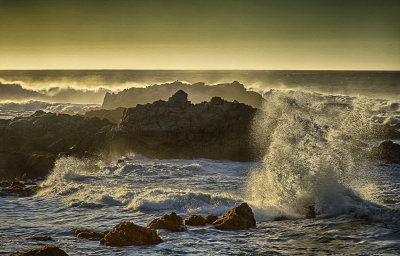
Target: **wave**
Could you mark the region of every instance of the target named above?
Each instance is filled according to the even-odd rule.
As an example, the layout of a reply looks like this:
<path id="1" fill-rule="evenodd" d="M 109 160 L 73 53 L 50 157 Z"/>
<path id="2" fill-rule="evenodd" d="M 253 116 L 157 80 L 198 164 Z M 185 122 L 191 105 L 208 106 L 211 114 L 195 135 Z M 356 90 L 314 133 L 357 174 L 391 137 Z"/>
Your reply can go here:
<path id="1" fill-rule="evenodd" d="M 348 212 L 353 212 L 357 209 L 377 208 L 371 205 L 374 199 L 372 195 L 376 194 L 374 183 L 378 174 L 377 167 L 362 158 L 362 154 L 354 152 L 354 146 L 361 138 L 363 134 L 370 132 L 371 125 L 382 111 L 398 113 L 398 105 L 389 101 L 380 101 L 363 98 L 344 96 L 338 96 L 291 90 L 270 90 L 263 95 L 265 100 L 263 108 L 255 119 L 253 126 L 253 134 L 254 142 L 260 147 L 267 147 L 267 152 L 263 158 L 263 164 L 253 168 L 250 174 L 246 192 L 247 199 L 259 209 L 268 211 L 272 208 L 282 215 L 298 218 L 306 216 L 311 206 L 315 207 L 315 211 L 321 216 L 330 216 Z M 378 119 L 382 123 L 387 123 L 387 120 Z"/>

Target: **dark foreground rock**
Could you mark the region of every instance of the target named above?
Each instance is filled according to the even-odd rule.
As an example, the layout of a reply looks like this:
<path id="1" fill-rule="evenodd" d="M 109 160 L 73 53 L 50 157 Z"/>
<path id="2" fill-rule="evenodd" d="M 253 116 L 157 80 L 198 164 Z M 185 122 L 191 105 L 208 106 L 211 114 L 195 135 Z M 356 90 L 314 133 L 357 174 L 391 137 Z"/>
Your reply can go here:
<path id="1" fill-rule="evenodd" d="M 232 209 L 223 215 L 222 216 L 221 218 L 217 220 L 213 223 L 217 229 L 226 230 L 235 230 L 246 229 L 254 227 L 256 227 L 256 222 L 252 210 L 247 203 L 242 203 L 241 205 Z"/>
<path id="2" fill-rule="evenodd" d="M 149 245 L 158 244 L 164 241 L 157 235 L 156 231 L 151 229 L 142 227 L 135 224 L 131 222 L 122 222 L 113 228 L 113 230 L 105 235 L 104 238 L 100 240 L 100 244 L 108 246 L 119 246 L 142 245 Z"/>
<path id="3" fill-rule="evenodd" d="M 250 133 L 252 121 L 257 109 L 239 102 L 228 102 L 218 97 L 213 97 L 210 102 L 205 102 L 198 104 L 193 104 L 187 100 L 187 93 L 179 91 L 166 101 L 157 101 L 152 104 L 139 105 L 134 108 L 126 109 L 121 122 L 115 134 L 115 139 L 119 145 L 124 143 L 127 151 L 135 151 L 152 158 L 181 158 L 185 159 L 198 158 L 220 159 L 240 161 L 250 161 L 256 159 L 254 146 L 251 142 Z"/>
<path id="4" fill-rule="evenodd" d="M 45 245 L 45 246 L 38 248 L 32 249 L 22 252 L 16 254 L 16 255 L 23 256 L 64 256 L 68 256 L 68 254 L 62 250 L 57 246 L 53 245 Z"/>
<path id="5" fill-rule="evenodd" d="M 366 155 L 367 158 L 374 161 L 378 161 L 381 160 L 386 161 L 389 163 L 395 163 L 400 164 L 400 144 L 395 143 L 392 141 L 383 141 L 379 146 L 375 147 L 372 148 L 370 152 Z"/>
<path id="6" fill-rule="evenodd" d="M 218 216 L 213 214 L 208 214 L 210 215 L 207 215 L 205 219 L 206 223 L 211 224 L 213 224 L 218 218 Z"/>
<path id="7" fill-rule="evenodd" d="M 15 181 L 10 184 L 6 182 L 2 182 L 4 186 L 5 185 L 9 185 L 1 188 L 0 192 L 0 196 L 20 196 L 22 197 L 27 196 L 31 196 L 33 195 L 40 190 L 40 187 L 36 185 L 31 185 L 27 186 L 25 182 Z"/>
<path id="8" fill-rule="evenodd" d="M 191 215 L 184 220 L 184 225 L 193 226 L 204 226 L 206 225 L 206 221 L 205 218 L 200 215 L 194 214 L 196 215 Z"/>
<path id="9" fill-rule="evenodd" d="M 151 221 L 147 226 L 147 228 L 152 229 L 166 229 L 175 232 L 181 232 L 186 230 L 183 226 L 182 218 L 174 212 L 169 213 L 171 214 L 166 214 L 159 218 L 157 218 Z"/>

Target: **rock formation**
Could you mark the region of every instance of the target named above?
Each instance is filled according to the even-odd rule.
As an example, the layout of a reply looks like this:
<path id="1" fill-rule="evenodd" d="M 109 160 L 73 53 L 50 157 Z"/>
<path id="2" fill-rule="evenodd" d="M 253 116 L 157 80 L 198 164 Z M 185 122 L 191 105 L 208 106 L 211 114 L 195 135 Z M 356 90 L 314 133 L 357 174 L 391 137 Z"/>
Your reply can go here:
<path id="1" fill-rule="evenodd" d="M 194 214 L 196 215 L 191 215 L 184 220 L 184 225 L 195 226 L 204 226 L 206 225 L 206 221 L 205 218 L 200 215 Z"/>
<path id="2" fill-rule="evenodd" d="M 252 106 L 256 108 L 260 108 L 262 103 L 262 97 L 259 93 L 251 91 L 247 91 L 243 84 L 236 81 L 232 83 L 228 83 L 213 85 L 206 85 L 203 83 L 188 84 L 176 81 L 177 82 L 149 86 L 145 88 L 130 88 L 115 94 L 113 93 L 106 93 L 102 107 L 106 109 L 113 109 L 119 107 L 123 107 L 127 108 L 134 107 L 139 104 L 145 104 L 160 100 L 166 100 L 180 89 L 188 93 L 190 101 L 194 103 L 200 103 L 204 101 L 208 101 L 213 97 L 217 96 L 229 101 L 238 101 Z"/>
<path id="3" fill-rule="evenodd" d="M 182 218 L 174 212 L 169 213 L 171 214 L 166 214 L 159 218 L 157 218 L 153 220 L 148 224 L 147 228 L 152 229 L 166 229 L 175 232 L 181 232 L 186 230 L 183 226 Z"/>
<path id="4" fill-rule="evenodd" d="M 205 102 L 198 104 L 192 104 L 187 99 L 187 93 L 179 91 L 167 101 L 157 101 L 152 104 L 140 105 L 134 108 L 126 109 L 116 134 L 123 138 L 128 151 L 135 151 L 149 157 L 164 158 L 182 158 L 186 159 L 197 158 L 223 159 L 241 161 L 255 160 L 253 146 L 250 140 L 250 128 L 252 120 L 257 110 L 247 105 L 236 102 L 228 102 L 218 97 L 213 97 L 210 102 Z"/>
<path id="5" fill-rule="evenodd" d="M 241 205 L 232 209 L 223 215 L 220 219 L 216 220 L 213 224 L 217 229 L 226 230 L 235 230 L 246 229 L 251 228 L 256 226 L 256 222 L 254 218 L 254 215 L 251 208 L 249 207 L 247 203 L 242 203 Z"/>
<path id="6" fill-rule="evenodd" d="M 205 219 L 206 223 L 211 224 L 213 224 L 218 218 L 218 216 L 213 214 L 208 214 L 210 215 L 207 215 Z"/>
<path id="7" fill-rule="evenodd" d="M 16 255 L 23 256 L 35 256 L 33 255 L 42 256 L 68 256 L 68 254 L 62 250 L 57 246 L 53 245 L 45 245 L 45 246 L 38 248 L 32 249 L 22 252 L 21 252 Z"/>
<path id="8" fill-rule="evenodd" d="M 163 242 L 163 241 L 157 234 L 155 230 L 150 229 L 139 226 L 131 222 L 122 222 L 114 227 L 112 231 L 106 234 L 103 239 L 100 240 L 100 244 L 108 246 L 120 246 L 141 245 L 150 245 L 157 244 Z"/>
<path id="9" fill-rule="evenodd" d="M 376 161 L 379 160 L 387 161 L 389 163 L 395 163 L 400 164 L 400 144 L 395 143 L 392 141 L 383 141 L 379 146 L 373 147 L 369 153 L 366 156 L 368 159 Z"/>
<path id="10" fill-rule="evenodd" d="M 110 230 L 102 231 L 104 232 L 99 232 L 91 231 L 87 229 L 78 229 L 74 232 L 77 237 L 77 238 L 90 240 L 99 241 L 105 237 L 105 235 L 106 235 L 111 232 Z"/>

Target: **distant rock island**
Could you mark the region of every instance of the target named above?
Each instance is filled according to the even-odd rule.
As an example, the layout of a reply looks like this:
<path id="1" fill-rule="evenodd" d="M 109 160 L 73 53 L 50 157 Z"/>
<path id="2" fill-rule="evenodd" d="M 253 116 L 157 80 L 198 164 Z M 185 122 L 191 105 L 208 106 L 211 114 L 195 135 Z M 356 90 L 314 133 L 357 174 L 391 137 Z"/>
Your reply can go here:
<path id="1" fill-rule="evenodd" d="M 112 109 L 120 107 L 126 107 L 124 108 L 134 107 L 138 104 L 144 104 L 151 103 L 158 100 L 166 100 L 179 90 L 185 91 L 188 95 L 188 100 L 194 103 L 199 103 L 210 100 L 211 98 L 216 96 L 228 101 L 237 101 L 252 106 L 256 108 L 260 108 L 262 103 L 262 96 L 256 92 L 247 90 L 244 85 L 236 81 L 231 83 L 227 83 L 212 85 L 207 85 L 201 82 L 192 84 L 185 83 L 178 81 L 172 83 L 158 84 L 141 88 L 133 87 L 122 91 L 118 93 L 106 93 L 102 106 L 105 109 Z"/>

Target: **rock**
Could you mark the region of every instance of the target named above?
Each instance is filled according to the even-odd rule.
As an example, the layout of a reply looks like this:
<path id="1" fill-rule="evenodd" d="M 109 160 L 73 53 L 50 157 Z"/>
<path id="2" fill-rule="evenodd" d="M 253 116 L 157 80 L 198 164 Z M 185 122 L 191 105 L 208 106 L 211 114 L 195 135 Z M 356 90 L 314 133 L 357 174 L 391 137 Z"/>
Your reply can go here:
<path id="1" fill-rule="evenodd" d="M 223 215 L 220 219 L 216 220 L 213 224 L 217 229 L 226 230 L 235 230 L 246 229 L 254 227 L 256 227 L 256 222 L 254 218 L 254 215 L 251 208 L 249 207 L 247 203 L 242 203 L 241 205 L 232 209 Z"/>
<path id="2" fill-rule="evenodd" d="M 157 218 L 153 220 L 148 224 L 147 228 L 152 229 L 166 229 L 175 232 L 180 232 L 185 231 L 185 229 L 182 225 L 182 218 L 174 212 L 169 213 L 171 214 L 166 214 L 159 218 Z"/>
<path id="3" fill-rule="evenodd" d="M 114 227 L 112 231 L 106 234 L 103 239 L 100 240 L 100 244 L 108 246 L 120 246 L 141 245 L 150 245 L 157 244 L 163 242 L 163 241 L 157 234 L 155 230 L 150 229 L 139 226 L 131 222 L 122 222 Z"/>
<path id="4" fill-rule="evenodd" d="M 312 206 L 308 206 L 306 215 L 306 219 L 309 219 L 316 218 L 318 213 L 317 212 L 314 205 L 310 205 Z"/>
<path id="5" fill-rule="evenodd" d="M 92 240 L 99 241 L 105 237 L 105 235 L 112 231 L 108 230 L 102 232 L 98 232 L 92 231 L 85 229 L 78 229 L 74 232 L 77 237 L 77 238 L 82 239 Z"/>
<path id="6" fill-rule="evenodd" d="M 45 241 L 53 241 L 52 237 L 48 236 L 33 236 L 25 238 L 26 240 L 30 240 Z"/>
<path id="7" fill-rule="evenodd" d="M 119 107 L 118 108 L 112 109 L 99 109 L 91 110 L 87 111 L 84 115 L 86 117 L 96 117 L 102 119 L 106 119 L 111 122 L 115 124 L 118 124 L 120 121 L 124 112 L 125 108 Z"/>
<path id="8" fill-rule="evenodd" d="M 23 252 L 18 253 L 17 255 L 24 256 L 35 256 L 33 255 L 42 256 L 68 256 L 68 254 L 62 250 L 57 246 L 53 245 L 46 245 L 40 248 L 31 249 Z"/>
<path id="9" fill-rule="evenodd" d="M 205 219 L 206 223 L 211 224 L 213 224 L 218 218 L 218 216 L 213 214 L 208 214 L 210 215 L 207 215 Z"/>
<path id="10" fill-rule="evenodd" d="M 18 181 L 14 181 L 9 187 L 3 187 L 3 188 L 0 192 L 0 196 L 31 196 L 37 193 L 40 189 L 40 187 L 36 185 L 31 186 L 27 186 L 23 183 Z"/>
<path id="11" fill-rule="evenodd" d="M 206 221 L 205 218 L 200 215 L 198 215 L 194 214 L 196 215 L 191 215 L 184 220 L 184 225 L 195 226 L 204 226 L 206 225 Z"/>
<path id="12" fill-rule="evenodd" d="M 274 221 L 281 221 L 288 220 L 288 218 L 286 216 L 282 215 L 276 217 L 275 216 Z"/>
<path id="13" fill-rule="evenodd" d="M 120 107 L 128 108 L 135 107 L 139 104 L 145 104 L 160 100 L 166 101 L 175 93 L 180 90 L 186 92 L 190 101 L 194 103 L 200 103 L 205 101 L 209 101 L 212 97 L 216 96 L 228 101 L 232 101 L 236 100 L 259 109 L 262 104 L 262 96 L 256 92 L 247 90 L 244 85 L 236 81 L 229 83 L 213 85 L 212 86 L 202 83 L 188 84 L 177 81 L 175 82 L 149 86 L 145 88 L 140 88 L 134 87 L 115 94 L 113 93 L 106 93 L 103 102 L 102 108 L 107 109 L 114 109 Z"/>
<path id="14" fill-rule="evenodd" d="M 400 144 L 395 143 L 392 141 L 383 141 L 379 146 L 375 147 L 373 147 L 369 153 L 366 156 L 367 159 L 375 161 L 380 160 L 384 160 L 388 162 L 389 163 L 395 163 L 400 164 Z"/>

